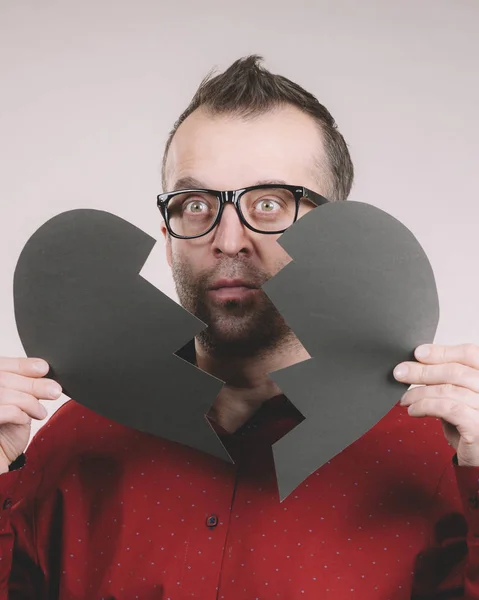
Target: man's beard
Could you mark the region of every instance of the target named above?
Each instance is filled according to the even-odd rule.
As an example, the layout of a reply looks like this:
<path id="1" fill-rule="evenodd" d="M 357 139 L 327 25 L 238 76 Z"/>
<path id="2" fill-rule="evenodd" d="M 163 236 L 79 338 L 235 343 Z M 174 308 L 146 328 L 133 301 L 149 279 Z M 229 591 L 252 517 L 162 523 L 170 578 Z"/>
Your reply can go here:
<path id="1" fill-rule="evenodd" d="M 267 295 L 261 290 L 238 300 L 215 301 L 209 296 L 208 290 L 217 279 L 243 279 L 258 289 L 271 277 L 266 273 L 254 268 L 244 261 L 227 259 L 195 276 L 189 264 L 173 256 L 172 271 L 177 293 L 182 306 L 209 326 L 197 335 L 197 339 L 206 351 L 213 356 L 249 357 L 261 355 L 265 352 L 279 347 L 292 333 L 290 329 Z"/>

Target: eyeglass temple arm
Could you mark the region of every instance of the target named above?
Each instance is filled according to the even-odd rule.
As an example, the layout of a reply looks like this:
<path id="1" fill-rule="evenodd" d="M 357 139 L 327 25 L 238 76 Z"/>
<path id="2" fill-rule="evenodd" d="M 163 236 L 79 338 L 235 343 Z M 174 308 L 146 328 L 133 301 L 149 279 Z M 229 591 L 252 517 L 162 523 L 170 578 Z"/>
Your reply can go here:
<path id="1" fill-rule="evenodd" d="M 311 190 L 305 190 L 305 197 L 310 200 L 318 206 L 320 206 L 324 204 L 326 204 L 332 202 L 325 197 Z"/>

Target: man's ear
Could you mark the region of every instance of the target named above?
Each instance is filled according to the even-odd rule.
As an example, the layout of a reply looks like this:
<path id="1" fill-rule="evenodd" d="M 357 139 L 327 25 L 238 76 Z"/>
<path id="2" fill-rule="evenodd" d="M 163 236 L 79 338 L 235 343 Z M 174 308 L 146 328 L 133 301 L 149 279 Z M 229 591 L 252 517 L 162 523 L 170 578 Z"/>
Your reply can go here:
<path id="1" fill-rule="evenodd" d="M 164 222 L 165 221 L 163 221 L 160 226 L 165 239 L 166 256 L 168 264 L 171 269 L 172 266 L 172 254 L 171 241 L 171 237 L 168 231 Z"/>

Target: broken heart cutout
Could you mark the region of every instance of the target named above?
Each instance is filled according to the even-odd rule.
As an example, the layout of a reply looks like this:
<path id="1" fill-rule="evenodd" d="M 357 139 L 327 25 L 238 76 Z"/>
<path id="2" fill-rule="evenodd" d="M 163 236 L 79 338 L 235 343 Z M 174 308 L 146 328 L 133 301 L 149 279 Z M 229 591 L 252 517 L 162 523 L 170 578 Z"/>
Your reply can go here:
<path id="1" fill-rule="evenodd" d="M 121 218 L 100 210 L 72 210 L 52 218 L 34 233 L 21 253 L 14 276 L 15 313 L 18 331 L 27 356 L 40 356 L 51 365 L 51 376 L 61 384 L 66 394 L 79 403 L 118 423 L 202 450 L 220 458 L 231 460 L 205 416 L 224 383 L 173 354 L 207 326 L 139 275 L 156 241 L 143 231 Z"/>
<path id="2" fill-rule="evenodd" d="M 395 380 L 391 372 L 397 364 L 405 360 L 414 360 L 413 351 L 419 344 L 433 342 L 439 319 L 439 303 L 433 271 L 426 255 L 411 231 L 388 213 L 365 203 L 347 202 L 326 204 L 308 214 L 282 235 L 278 242 L 294 260 L 262 286 L 312 358 L 269 375 L 306 419 L 272 446 L 280 495 L 283 500 L 309 475 L 373 427 L 398 401 L 408 386 Z"/>
<path id="3" fill-rule="evenodd" d="M 293 260 L 262 287 L 312 357 L 308 360 L 269 374 L 306 419 L 272 446 L 280 499 L 286 498 L 308 476 L 364 434 L 389 412 L 407 386 L 394 380 L 391 370 L 401 361 L 411 359 L 415 346 L 433 341 L 439 318 L 437 290 L 429 260 L 413 234 L 395 218 L 375 207 L 359 202 L 329 203 L 307 213 L 278 239 Z M 139 275 L 156 241 L 129 222 L 103 211 L 83 209 L 63 213 L 49 220 L 31 236 L 21 254 L 14 275 L 15 316 L 20 337 L 27 356 L 40 356 L 50 363 L 52 376 L 59 381 L 68 396 L 111 420 L 197 449 L 231 462 L 229 455 L 205 417 L 224 383 L 174 354 L 207 326 Z"/>

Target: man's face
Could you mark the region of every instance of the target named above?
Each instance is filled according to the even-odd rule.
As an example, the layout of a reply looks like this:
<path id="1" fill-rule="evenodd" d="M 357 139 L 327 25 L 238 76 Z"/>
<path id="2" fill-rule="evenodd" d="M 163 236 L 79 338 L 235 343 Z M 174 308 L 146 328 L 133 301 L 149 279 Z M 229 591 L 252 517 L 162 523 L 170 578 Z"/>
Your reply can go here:
<path id="1" fill-rule="evenodd" d="M 260 286 L 292 260 L 277 242 L 279 235 L 267 235 L 253 232 L 242 224 L 233 206 L 228 204 L 225 208 L 219 225 L 203 237 L 187 240 L 166 237 L 167 256 L 181 304 L 209 326 L 198 338 L 211 353 L 234 356 L 254 355 L 276 347 L 292 333 Z M 249 120 L 231 116 L 212 116 L 202 108 L 195 111 L 180 126 L 171 143 L 166 166 L 167 191 L 192 187 L 229 190 L 265 183 L 283 183 L 308 187 L 326 196 L 327 168 L 323 168 L 324 185 L 317 184 L 322 175 L 317 166 L 327 164 L 320 132 L 312 118 L 293 107 L 284 107 Z M 302 215 L 313 207 L 305 203 L 300 210 Z M 235 286 L 217 289 L 218 283 Z M 164 223 L 161 230 L 166 234 Z"/>

